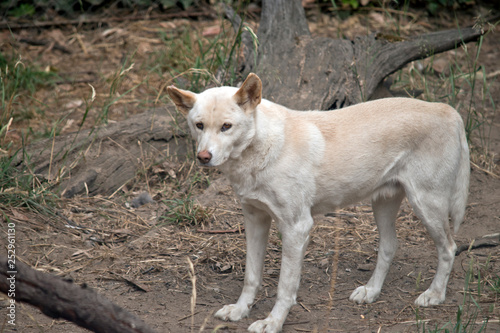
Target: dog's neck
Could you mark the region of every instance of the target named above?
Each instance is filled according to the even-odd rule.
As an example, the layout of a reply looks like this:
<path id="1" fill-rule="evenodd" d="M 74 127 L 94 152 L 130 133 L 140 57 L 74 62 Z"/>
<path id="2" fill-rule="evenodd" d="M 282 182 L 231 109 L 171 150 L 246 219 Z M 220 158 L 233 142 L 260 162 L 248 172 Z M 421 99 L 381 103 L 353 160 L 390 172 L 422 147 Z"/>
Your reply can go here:
<path id="1" fill-rule="evenodd" d="M 284 136 L 282 135 L 285 125 L 285 121 L 283 117 L 277 117 L 276 110 L 271 111 L 265 104 L 260 106 L 256 109 L 255 120 L 255 134 L 248 146 L 244 149 L 239 157 L 235 158 L 230 158 L 218 168 L 229 178 L 232 183 L 241 181 L 244 178 L 250 177 L 254 178 L 258 173 L 263 171 L 277 159 L 284 144 Z"/>

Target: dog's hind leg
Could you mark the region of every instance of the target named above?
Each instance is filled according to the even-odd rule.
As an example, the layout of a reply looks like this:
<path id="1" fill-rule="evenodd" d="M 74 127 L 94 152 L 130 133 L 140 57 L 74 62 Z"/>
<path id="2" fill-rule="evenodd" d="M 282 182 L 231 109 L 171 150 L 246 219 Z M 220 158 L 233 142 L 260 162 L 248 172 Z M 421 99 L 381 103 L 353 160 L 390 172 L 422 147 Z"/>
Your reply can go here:
<path id="1" fill-rule="evenodd" d="M 243 289 L 237 303 L 225 306 L 216 313 L 214 316 L 224 320 L 236 321 L 248 316 L 252 304 L 258 291 L 261 287 L 263 266 L 271 221 L 271 217 L 266 212 L 250 207 L 243 205 L 243 210 L 245 218 L 245 232 L 247 244 L 246 262 L 245 271 L 245 276 Z"/>
<path id="2" fill-rule="evenodd" d="M 445 300 L 447 283 L 452 269 L 455 256 L 456 246 L 451 233 L 448 219 L 449 215 L 449 203 L 448 199 L 449 195 L 446 191 L 434 190 L 435 191 L 420 192 L 420 195 L 412 195 L 408 192 L 408 198 L 416 214 L 425 226 L 436 246 L 438 257 L 438 264 L 435 276 L 429 288 L 416 299 L 415 304 L 421 306 L 427 306 L 439 304 Z"/>
<path id="3" fill-rule="evenodd" d="M 395 227 L 395 222 L 400 206 L 401 202 L 405 195 L 404 191 L 399 185 L 391 188 L 394 192 L 388 197 L 383 196 L 382 194 L 372 199 L 372 206 L 374 215 L 380 236 L 379 243 L 379 248 L 376 267 L 374 272 L 367 284 L 359 287 L 350 295 L 350 300 L 359 303 L 371 303 L 377 299 L 381 291 L 382 286 L 398 246 Z"/>

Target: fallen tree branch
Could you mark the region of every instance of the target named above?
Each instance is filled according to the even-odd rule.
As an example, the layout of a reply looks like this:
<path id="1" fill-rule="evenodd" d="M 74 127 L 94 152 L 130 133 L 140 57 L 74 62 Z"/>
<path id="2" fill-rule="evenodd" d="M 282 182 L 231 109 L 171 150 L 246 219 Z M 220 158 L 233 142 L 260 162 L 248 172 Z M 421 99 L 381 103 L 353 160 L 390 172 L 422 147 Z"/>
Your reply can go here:
<path id="1" fill-rule="evenodd" d="M 119 333 L 154 333 L 142 320 L 124 310 L 93 290 L 85 286 L 79 286 L 55 276 L 37 271 L 19 261 L 16 262 L 15 269 L 8 269 L 6 256 L 0 256 L 0 291 L 6 294 L 15 294 L 13 300 L 28 303 L 38 308 L 45 314 L 53 318 L 63 318 L 94 332 Z M 15 286 L 14 290 L 11 286 Z"/>
<path id="2" fill-rule="evenodd" d="M 490 236 L 485 236 L 479 239 L 475 239 L 469 244 L 463 244 L 458 247 L 456 251 L 455 256 L 457 256 L 461 253 L 465 251 L 469 251 L 473 249 L 488 247 L 493 247 L 500 246 L 500 236 L 499 234 L 495 234 Z"/>
<path id="3" fill-rule="evenodd" d="M 83 24 L 94 24 L 112 22 L 134 21 L 158 19 L 163 20 L 177 18 L 183 18 L 202 17 L 215 18 L 217 15 L 211 10 L 188 10 L 175 13 L 166 13 L 143 15 L 140 14 L 127 16 L 125 15 L 115 15 L 111 17 L 97 17 L 93 16 L 87 17 L 79 17 L 78 19 L 68 20 L 39 21 L 35 21 L 24 23 L 0 22 L 0 29 L 8 29 L 13 30 L 35 28 L 47 28 L 57 26 L 71 25 L 76 26 Z"/>

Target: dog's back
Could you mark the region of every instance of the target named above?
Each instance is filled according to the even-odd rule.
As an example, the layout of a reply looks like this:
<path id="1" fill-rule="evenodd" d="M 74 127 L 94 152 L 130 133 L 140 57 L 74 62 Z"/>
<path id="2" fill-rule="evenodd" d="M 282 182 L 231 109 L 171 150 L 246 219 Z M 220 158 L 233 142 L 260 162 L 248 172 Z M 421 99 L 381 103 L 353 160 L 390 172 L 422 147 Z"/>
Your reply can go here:
<path id="1" fill-rule="evenodd" d="M 365 198 L 391 195 L 391 186 L 402 185 L 409 193 L 416 184 L 439 184 L 442 194 L 449 198 L 448 209 L 456 230 L 463 219 L 467 197 L 469 170 L 469 153 L 461 116 L 447 104 L 426 102 L 407 98 L 392 98 L 368 102 L 333 111 L 283 111 L 283 107 L 266 101 L 261 104 L 261 112 L 267 113 L 269 118 L 286 119 L 283 127 L 284 145 L 279 151 L 287 166 L 295 164 L 297 169 L 305 169 L 314 176 L 315 193 L 310 193 L 314 198 L 313 213 L 323 213 L 348 204 L 354 203 Z"/>

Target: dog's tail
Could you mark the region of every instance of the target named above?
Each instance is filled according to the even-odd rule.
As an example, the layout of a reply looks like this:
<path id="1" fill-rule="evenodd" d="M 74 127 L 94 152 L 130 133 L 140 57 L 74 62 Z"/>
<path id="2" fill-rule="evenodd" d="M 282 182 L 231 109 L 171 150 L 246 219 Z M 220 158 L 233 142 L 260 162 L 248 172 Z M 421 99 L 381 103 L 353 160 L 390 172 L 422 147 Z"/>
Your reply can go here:
<path id="1" fill-rule="evenodd" d="M 470 171 L 469 149 L 462 119 L 460 118 L 459 134 L 460 146 L 460 159 L 458 167 L 458 171 L 455 178 L 455 182 L 452 197 L 451 196 L 450 214 L 451 220 L 454 226 L 454 232 L 457 233 L 465 215 L 468 194 Z"/>

